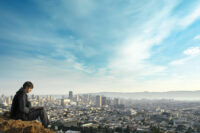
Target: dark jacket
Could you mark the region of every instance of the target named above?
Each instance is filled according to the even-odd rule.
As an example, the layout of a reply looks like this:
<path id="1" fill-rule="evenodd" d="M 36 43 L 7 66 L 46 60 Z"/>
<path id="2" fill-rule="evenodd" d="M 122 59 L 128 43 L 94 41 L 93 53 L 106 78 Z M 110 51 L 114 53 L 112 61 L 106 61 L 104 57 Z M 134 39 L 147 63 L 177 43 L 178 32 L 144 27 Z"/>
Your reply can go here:
<path id="1" fill-rule="evenodd" d="M 13 119 L 17 119 L 28 120 L 28 115 L 30 111 L 31 105 L 32 104 L 28 101 L 28 97 L 25 91 L 24 92 L 24 88 L 20 88 L 16 93 L 13 99 L 11 109 L 11 118 Z"/>

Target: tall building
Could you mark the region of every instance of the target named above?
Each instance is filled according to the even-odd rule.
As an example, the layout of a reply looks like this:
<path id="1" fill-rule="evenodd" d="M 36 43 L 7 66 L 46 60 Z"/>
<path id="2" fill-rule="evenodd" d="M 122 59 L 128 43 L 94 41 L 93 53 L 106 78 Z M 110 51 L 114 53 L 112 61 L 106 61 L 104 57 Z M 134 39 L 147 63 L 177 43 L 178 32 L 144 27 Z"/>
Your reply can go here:
<path id="1" fill-rule="evenodd" d="M 104 95 L 102 98 L 102 104 L 103 106 L 107 105 L 106 97 Z"/>
<path id="2" fill-rule="evenodd" d="M 114 105 L 119 105 L 120 103 L 120 99 L 119 98 L 115 98 L 114 101 Z"/>
<path id="3" fill-rule="evenodd" d="M 61 99 L 61 106 L 65 107 L 63 106 L 65 106 L 64 99 L 65 98 Z"/>
<path id="4" fill-rule="evenodd" d="M 34 99 L 34 95 L 32 94 L 31 98 Z"/>
<path id="5" fill-rule="evenodd" d="M 13 100 L 13 96 L 11 96 L 11 102 Z"/>
<path id="6" fill-rule="evenodd" d="M 49 100 L 51 101 L 52 100 L 52 96 L 49 96 Z"/>
<path id="7" fill-rule="evenodd" d="M 61 106 L 65 107 L 67 105 L 71 102 L 70 101 L 69 99 L 61 99 Z"/>
<path id="8" fill-rule="evenodd" d="M 9 97 L 7 97 L 6 100 L 7 104 L 12 104 L 11 98 Z"/>
<path id="9" fill-rule="evenodd" d="M 40 96 L 38 94 L 37 99 L 39 102 L 40 100 Z"/>
<path id="10" fill-rule="evenodd" d="M 71 91 L 69 91 L 69 99 L 72 100 L 73 98 L 73 92 Z"/>
<path id="11" fill-rule="evenodd" d="M 96 98 L 96 106 L 98 107 L 102 107 L 102 96 L 97 95 Z"/>
<path id="12" fill-rule="evenodd" d="M 80 99 L 79 95 L 76 95 L 76 101 L 79 101 Z"/>

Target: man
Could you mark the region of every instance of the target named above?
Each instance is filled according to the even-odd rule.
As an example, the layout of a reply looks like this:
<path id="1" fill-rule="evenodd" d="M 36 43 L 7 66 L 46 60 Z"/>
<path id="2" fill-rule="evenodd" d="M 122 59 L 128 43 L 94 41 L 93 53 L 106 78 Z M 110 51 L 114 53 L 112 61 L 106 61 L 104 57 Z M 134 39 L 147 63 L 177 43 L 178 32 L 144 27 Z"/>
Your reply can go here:
<path id="1" fill-rule="evenodd" d="M 30 93 L 31 92 L 33 88 L 33 84 L 29 81 L 28 81 L 23 84 L 23 85 L 16 93 L 13 99 L 11 109 L 11 118 L 14 119 L 20 119 L 26 121 L 33 120 L 37 120 L 35 119 L 40 118 L 41 121 L 44 127 L 47 128 L 49 123 L 49 122 L 45 109 L 42 107 L 31 107 L 31 103 L 28 100 L 27 92 L 28 93 Z"/>

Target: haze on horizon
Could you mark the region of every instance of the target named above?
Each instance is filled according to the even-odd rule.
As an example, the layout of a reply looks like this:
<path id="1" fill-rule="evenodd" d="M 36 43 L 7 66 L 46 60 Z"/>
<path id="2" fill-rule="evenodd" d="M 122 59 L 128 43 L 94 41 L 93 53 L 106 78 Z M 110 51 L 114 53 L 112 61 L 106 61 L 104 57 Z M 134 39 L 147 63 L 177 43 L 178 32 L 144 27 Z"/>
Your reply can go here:
<path id="1" fill-rule="evenodd" d="M 51 0 L 47 1 L 35 0 L 21 0 L 19 1 L 1 0 L 0 6 L 0 94 L 14 94 L 22 85 L 26 80 L 34 82 L 33 94 L 67 94 L 70 89 L 75 93 L 107 92 L 134 92 L 151 91 L 156 92 L 185 90 L 189 91 L 200 90 L 200 86 L 199 82 L 200 74 L 200 0 L 193 1 L 183 0 L 155 0 L 151 1 L 147 0 L 110 0 L 102 0 L 98 1 L 92 0 L 83 0 L 79 1 L 71 0 Z"/>

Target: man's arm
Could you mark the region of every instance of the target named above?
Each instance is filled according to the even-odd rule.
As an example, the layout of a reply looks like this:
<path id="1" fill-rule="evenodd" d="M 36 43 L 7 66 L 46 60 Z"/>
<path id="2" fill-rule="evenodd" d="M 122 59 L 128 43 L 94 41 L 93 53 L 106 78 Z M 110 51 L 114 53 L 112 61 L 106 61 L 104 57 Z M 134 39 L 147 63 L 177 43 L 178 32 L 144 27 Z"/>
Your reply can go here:
<path id="1" fill-rule="evenodd" d="M 19 98 L 19 110 L 24 113 L 28 114 L 29 113 L 29 109 L 30 108 L 26 107 L 26 100 L 24 95 L 21 95 Z"/>
<path id="2" fill-rule="evenodd" d="M 27 101 L 27 107 L 29 108 L 33 107 L 31 105 L 31 102 L 29 101 Z"/>

